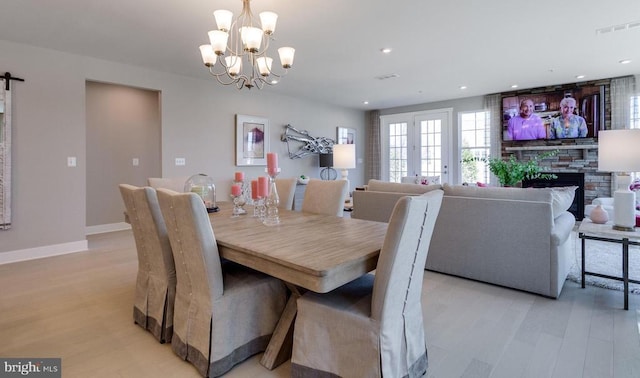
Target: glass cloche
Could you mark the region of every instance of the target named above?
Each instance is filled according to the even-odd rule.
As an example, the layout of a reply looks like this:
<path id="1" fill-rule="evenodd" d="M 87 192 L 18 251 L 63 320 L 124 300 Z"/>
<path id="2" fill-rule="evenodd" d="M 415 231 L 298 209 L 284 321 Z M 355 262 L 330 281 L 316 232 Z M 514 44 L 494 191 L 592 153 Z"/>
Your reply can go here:
<path id="1" fill-rule="evenodd" d="M 219 209 L 216 204 L 216 197 L 215 186 L 211 177 L 204 174 L 197 174 L 190 177 L 185 183 L 184 192 L 193 192 L 199 195 L 202 199 L 206 207 L 208 212 L 217 212 Z"/>

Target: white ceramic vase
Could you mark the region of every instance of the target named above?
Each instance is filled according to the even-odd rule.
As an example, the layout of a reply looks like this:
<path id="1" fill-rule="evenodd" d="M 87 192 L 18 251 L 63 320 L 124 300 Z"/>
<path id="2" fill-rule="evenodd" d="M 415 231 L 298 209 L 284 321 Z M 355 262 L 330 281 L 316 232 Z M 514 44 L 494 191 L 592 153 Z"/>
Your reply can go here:
<path id="1" fill-rule="evenodd" d="M 591 211 L 590 216 L 590 218 L 593 223 L 602 224 L 606 223 L 609 219 L 609 217 L 607 211 L 601 206 L 603 205 L 598 205 Z"/>

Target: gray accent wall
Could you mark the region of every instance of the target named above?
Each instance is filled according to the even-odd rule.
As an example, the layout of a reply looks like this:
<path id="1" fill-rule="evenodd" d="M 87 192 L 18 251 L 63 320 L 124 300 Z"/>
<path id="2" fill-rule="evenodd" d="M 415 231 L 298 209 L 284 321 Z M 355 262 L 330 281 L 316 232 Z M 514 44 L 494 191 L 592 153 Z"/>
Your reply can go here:
<path id="1" fill-rule="evenodd" d="M 335 138 L 337 125 L 357 129 L 357 158 L 364 157 L 364 112 L 351 109 L 321 104 L 299 98 L 274 95 L 268 88 L 261 91 L 241 91 L 215 83 L 203 67 L 202 78 L 186 77 L 47 49 L 12 43 L 0 40 L 0 68 L 27 80 L 13 85 L 13 229 L 0 232 L 0 262 L 2 253 L 41 248 L 86 240 L 85 229 L 87 225 L 87 182 L 86 81 L 92 81 L 141 88 L 160 93 L 161 125 L 161 174 L 166 177 L 188 176 L 195 173 L 204 173 L 213 177 L 220 201 L 229 198 L 231 181 L 235 170 L 235 113 L 268 117 L 271 127 L 269 135 L 271 150 L 279 153 L 283 178 L 304 175 L 319 177 L 317 156 L 299 160 L 285 159 L 286 145 L 279 140 L 286 123 L 308 131 L 313 135 Z M 349 171 L 352 188 L 363 184 L 363 164 L 358 163 L 358 168 Z M 264 175 L 264 167 L 242 167 L 248 178 Z M 121 200 L 105 198 L 105 205 L 124 211 Z M 285 87 L 288 80 L 296 80 L 295 68 L 279 85 Z M 67 167 L 67 157 L 77 157 L 77 167 Z M 181 167 L 174 164 L 176 157 L 186 158 L 186 165 Z M 196 48 L 193 59 L 199 60 Z"/>

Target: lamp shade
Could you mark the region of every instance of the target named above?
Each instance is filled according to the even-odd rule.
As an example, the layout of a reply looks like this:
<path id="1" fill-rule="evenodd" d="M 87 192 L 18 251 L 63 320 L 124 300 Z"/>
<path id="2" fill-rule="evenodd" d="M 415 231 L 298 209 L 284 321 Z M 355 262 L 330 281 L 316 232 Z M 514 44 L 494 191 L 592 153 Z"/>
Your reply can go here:
<path id="1" fill-rule="evenodd" d="M 322 167 L 333 167 L 333 154 L 331 153 L 322 153 L 320 154 L 319 155 L 319 166 Z"/>
<path id="2" fill-rule="evenodd" d="M 602 171 L 617 172 L 633 172 L 640 171 L 640 129 L 624 129 L 622 130 L 603 130 L 598 133 L 598 170 Z"/>
<path id="3" fill-rule="evenodd" d="M 355 144 L 337 144 L 333 146 L 333 155 L 334 167 L 344 169 L 351 169 L 356 168 L 356 157 Z"/>

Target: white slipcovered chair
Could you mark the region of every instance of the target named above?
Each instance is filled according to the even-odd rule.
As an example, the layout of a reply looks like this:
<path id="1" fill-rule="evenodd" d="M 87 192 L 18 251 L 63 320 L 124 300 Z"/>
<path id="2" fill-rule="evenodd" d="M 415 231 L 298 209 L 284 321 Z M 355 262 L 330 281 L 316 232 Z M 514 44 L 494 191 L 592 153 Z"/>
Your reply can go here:
<path id="1" fill-rule="evenodd" d="M 348 181 L 344 180 L 325 180 L 311 179 L 307 185 L 301 211 L 310 213 L 332 215 L 342 217 L 345 204 L 345 200 L 348 194 Z"/>
<path id="2" fill-rule="evenodd" d="M 177 268 L 177 286 L 174 313 L 174 331 L 171 348 L 180 357 L 192 363 L 201 375 L 207 377 L 217 377 L 229 371 L 235 365 L 256 354 L 265 350 L 286 303 L 287 292 L 283 283 L 276 279 L 220 258 L 212 226 L 202 199 L 196 193 L 178 193 L 163 189 L 157 189 L 160 206 L 166 222 Z"/>
<path id="3" fill-rule="evenodd" d="M 296 178 L 276 178 L 275 182 L 280 202 L 278 208 L 289 210 L 293 210 L 294 197 L 297 180 Z"/>
<path id="4" fill-rule="evenodd" d="M 443 196 L 442 190 L 435 190 L 420 196 L 401 197 L 394 208 L 379 258 L 375 275 L 369 274 L 326 294 L 308 292 L 297 300 L 298 312 L 295 321 L 291 377 L 422 377 L 426 372 L 428 365 L 421 300 L 424 268 L 432 234 Z"/>
<path id="5" fill-rule="evenodd" d="M 173 329 L 173 313 L 176 284 L 176 272 L 170 244 L 164 220 L 161 213 L 155 189 L 148 187 L 143 188 L 121 183 L 119 187 L 132 226 L 138 257 L 138 269 L 134 302 L 134 321 L 142 327 L 148 330 L 162 343 L 171 341 Z"/>

